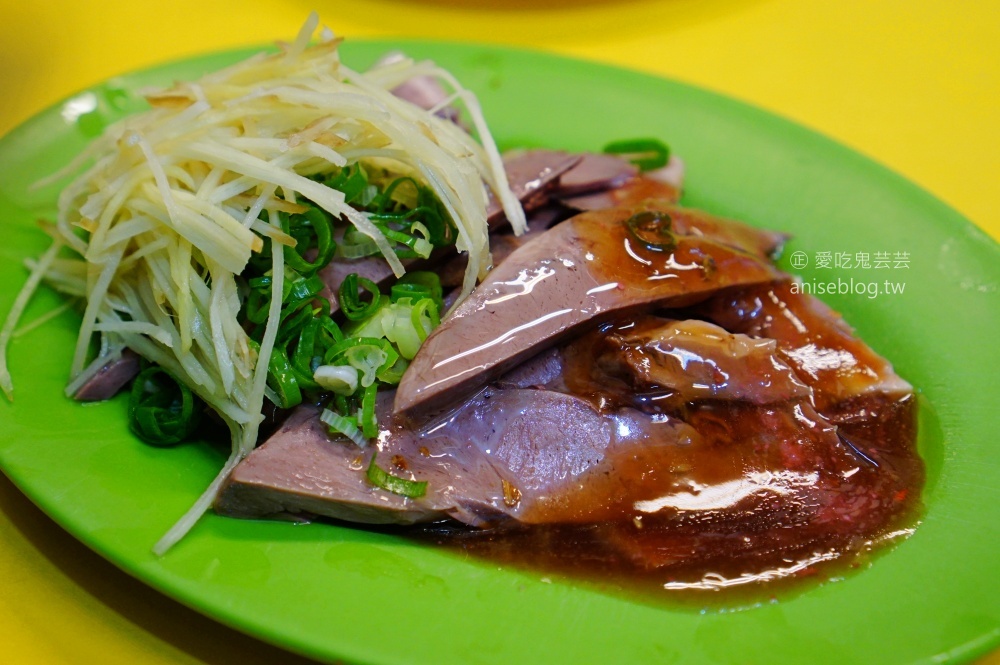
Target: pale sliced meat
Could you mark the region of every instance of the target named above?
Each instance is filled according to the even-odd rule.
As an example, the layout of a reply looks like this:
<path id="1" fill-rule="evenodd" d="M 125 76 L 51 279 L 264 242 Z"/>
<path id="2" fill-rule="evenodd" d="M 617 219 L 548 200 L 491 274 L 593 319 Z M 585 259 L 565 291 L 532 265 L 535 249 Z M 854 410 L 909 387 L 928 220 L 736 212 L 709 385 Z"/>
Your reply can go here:
<path id="1" fill-rule="evenodd" d="M 579 163 L 561 177 L 554 194 L 561 198 L 620 187 L 639 174 L 639 170 L 636 166 L 621 158 L 613 155 L 592 153 L 585 153 Z"/>
<path id="2" fill-rule="evenodd" d="M 301 405 L 271 438 L 255 450 L 232 472 L 217 497 L 214 509 L 220 514 L 237 517 L 271 517 L 283 515 L 320 515 L 348 521 L 376 524 L 404 524 L 439 520 L 451 516 L 461 519 L 466 510 L 454 501 L 449 488 L 460 487 L 463 495 L 476 497 L 483 505 L 467 507 L 475 513 L 489 512 L 490 503 L 502 502 L 502 483 L 486 459 L 473 447 L 461 444 L 436 451 L 434 458 L 422 454 L 420 436 L 404 431 L 386 443 L 362 450 L 349 441 L 330 436 L 326 425 L 319 420 L 319 408 Z M 377 463 L 392 474 L 428 481 L 428 493 L 420 499 L 410 499 L 374 486 L 366 479 L 366 470 L 373 454 L 378 454 Z M 379 396 L 379 412 L 385 412 L 391 393 Z M 408 472 L 399 468 L 405 463 Z"/>
<path id="3" fill-rule="evenodd" d="M 724 287 L 773 281 L 781 276 L 768 260 L 700 233 L 670 235 L 677 246 L 667 252 L 640 246 L 626 227 L 636 210 L 614 209 L 581 214 L 556 226 L 515 251 L 428 337 L 403 377 L 396 394 L 395 411 L 418 420 L 461 399 L 525 359 L 558 342 L 583 326 L 592 326 L 621 313 L 659 306 L 680 307 L 697 303 Z"/>
<path id="4" fill-rule="evenodd" d="M 773 506 L 776 496 L 795 496 L 796 521 L 810 521 L 850 500 L 856 490 L 842 485 L 843 478 L 857 472 L 858 460 L 829 424 L 802 400 L 764 407 L 741 401 L 714 401 L 692 406 L 683 420 L 665 413 L 646 413 L 630 407 L 599 408 L 590 399 L 551 390 L 488 387 L 443 418 L 416 432 L 390 419 L 391 393 L 380 396 L 376 409 L 383 426 L 366 450 L 328 434 L 315 407 L 300 407 L 286 424 L 235 469 L 219 494 L 215 511 L 225 515 L 247 518 L 318 515 L 348 521 L 378 524 L 407 524 L 452 519 L 471 526 L 487 527 L 509 522 L 538 525 L 668 518 L 681 514 L 693 516 L 719 510 L 740 511 L 733 517 L 760 525 L 764 515 L 777 528 L 792 515 Z M 373 485 L 365 474 L 373 455 L 383 469 L 406 480 L 427 481 L 426 495 L 410 499 Z"/>
<path id="5" fill-rule="evenodd" d="M 458 109 L 451 105 L 447 105 L 450 95 L 435 77 L 424 75 L 412 77 L 390 90 L 397 97 L 429 111 L 434 110 L 437 115 L 461 125 Z M 398 52 L 392 52 L 379 59 L 375 64 L 375 67 L 391 65 L 407 59 L 405 54 Z"/>
<path id="6" fill-rule="evenodd" d="M 234 470 L 220 492 L 214 508 L 221 514 L 239 517 L 270 517 L 289 514 L 321 515 L 351 522 L 408 524 L 451 518 L 474 526 L 546 512 L 539 507 L 552 497 L 569 494 L 584 476 L 603 461 L 609 448 L 643 445 L 653 427 L 660 436 L 677 437 L 687 428 L 680 422 L 654 422 L 647 416 L 631 409 L 601 414 L 585 399 L 553 391 L 490 388 L 471 399 L 449 417 L 423 433 L 392 424 L 389 412 L 393 393 L 380 394 L 377 407 L 382 425 L 377 439 L 365 449 L 329 435 L 316 407 L 299 407 L 286 423 Z M 381 467 L 394 475 L 428 483 L 425 496 L 411 499 L 374 486 L 365 475 L 373 454 Z"/>
<path id="7" fill-rule="evenodd" d="M 535 150 L 510 152 L 504 155 L 504 169 L 507 176 L 511 192 L 519 199 L 527 214 L 548 202 L 548 191 L 563 177 L 585 158 L 581 155 L 539 149 Z M 487 218 L 491 230 L 499 228 L 506 221 L 501 206 L 491 191 L 488 192 Z"/>
<path id="8" fill-rule="evenodd" d="M 617 207 L 632 207 L 640 205 L 647 201 L 657 201 L 671 203 L 678 203 L 681 194 L 680 189 L 669 183 L 643 176 L 633 178 L 615 188 L 574 195 L 555 195 L 556 199 L 566 207 L 579 211 L 596 210 Z"/>
<path id="9" fill-rule="evenodd" d="M 129 349 L 124 349 L 118 357 L 110 361 L 82 385 L 77 390 L 73 397 L 77 401 L 101 401 L 109 399 L 116 395 L 130 382 L 137 376 L 141 368 L 139 355 Z"/>
<path id="10" fill-rule="evenodd" d="M 780 252 L 784 244 L 790 237 L 787 233 L 754 227 L 739 221 L 719 217 L 698 209 L 685 207 L 658 200 L 647 200 L 640 207 L 669 215 L 674 229 L 681 234 L 703 236 L 763 258 L 772 258 Z"/>
<path id="11" fill-rule="evenodd" d="M 510 230 L 490 234 L 490 249 L 493 267 L 500 265 L 517 249 L 558 222 L 567 218 L 568 214 L 564 208 L 556 206 L 545 206 L 528 213 L 526 218 L 527 228 L 523 234 L 516 235 Z M 458 254 L 435 270 L 438 274 L 443 288 L 457 288 L 462 285 L 467 263 L 467 254 Z"/>

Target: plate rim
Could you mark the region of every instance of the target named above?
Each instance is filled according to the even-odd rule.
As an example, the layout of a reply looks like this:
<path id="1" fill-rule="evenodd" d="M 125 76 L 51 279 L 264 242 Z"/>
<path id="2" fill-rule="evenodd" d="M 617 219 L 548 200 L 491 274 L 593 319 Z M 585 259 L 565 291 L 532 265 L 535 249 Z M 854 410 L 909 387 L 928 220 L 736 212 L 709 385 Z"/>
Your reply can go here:
<path id="1" fill-rule="evenodd" d="M 919 183 L 910 180 L 870 156 L 783 115 L 737 98 L 693 84 L 613 64 L 568 56 L 539 49 L 462 41 L 390 37 L 386 38 L 352 38 L 348 43 L 364 43 L 368 48 L 412 45 L 476 50 L 494 52 L 519 52 L 523 54 L 645 79 L 677 86 L 714 99 L 718 103 L 732 105 L 779 122 L 826 144 L 848 158 L 880 172 L 880 176 L 896 186 L 917 194 L 938 209 L 934 215 L 942 224 L 953 225 L 952 231 L 963 231 L 965 241 L 977 244 L 981 251 L 997 253 L 1000 243 L 986 232 Z M 175 59 L 148 67 L 128 71 L 79 90 L 38 112 L 14 127 L 0 138 L 0 146 L 41 123 L 73 97 L 94 90 L 110 81 L 157 75 L 184 65 L 216 58 L 236 59 L 260 51 L 261 46 L 213 51 Z M 10 475 L 0 462 L 0 468 L 23 493 L 72 536 L 127 573 L 154 587 L 157 591 L 182 603 L 201 613 L 248 633 L 246 624 L 206 612 L 204 607 L 158 584 L 152 584 L 141 565 L 121 561 L 86 535 L 66 525 L 60 517 L 53 514 L 22 486 L 18 479 Z M 991 638 L 958 657 L 972 657 L 988 652 L 1000 644 L 1000 631 Z M 284 648 L 290 648 L 287 643 L 272 640 L 258 632 L 249 632 L 253 636 L 268 640 Z M 362 654 L 354 654 L 351 658 L 363 658 Z M 307 652 L 311 657 L 318 657 L 315 652 Z M 332 654 L 318 654 L 324 658 Z"/>

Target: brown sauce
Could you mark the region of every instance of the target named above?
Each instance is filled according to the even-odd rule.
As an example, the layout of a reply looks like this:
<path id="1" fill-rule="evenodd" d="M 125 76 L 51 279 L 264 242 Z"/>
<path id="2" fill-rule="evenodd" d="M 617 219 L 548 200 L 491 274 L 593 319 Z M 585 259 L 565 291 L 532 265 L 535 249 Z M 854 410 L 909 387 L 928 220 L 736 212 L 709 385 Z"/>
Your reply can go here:
<path id="1" fill-rule="evenodd" d="M 689 494 L 697 509 L 664 509 L 651 514 L 638 512 L 625 500 L 613 502 L 603 520 L 510 526 L 481 530 L 438 525 L 424 529 L 416 536 L 497 563 L 595 584 L 605 589 L 629 591 L 655 599 L 705 604 L 763 601 L 806 584 L 825 582 L 863 565 L 875 550 L 908 534 L 918 519 L 925 467 L 915 450 L 915 403 L 911 397 L 894 402 L 874 394 L 846 403 L 835 416 L 846 436 L 878 467 L 859 456 L 850 468 L 843 468 L 847 458 L 840 455 L 831 471 L 829 454 L 805 447 L 788 466 L 799 470 L 774 471 L 773 485 L 785 494 L 767 493 L 740 498 L 741 487 L 731 479 L 739 474 L 739 462 L 754 458 L 757 444 L 747 431 L 775 414 L 709 404 L 693 413 L 705 438 L 698 450 L 657 449 L 647 459 L 636 458 L 630 476 L 648 492 L 697 483 L 701 492 Z M 824 469 L 815 483 L 805 469 Z M 789 455 L 780 451 L 764 451 L 763 457 Z M 698 506 L 698 495 L 709 497 Z M 863 411 L 865 418 L 852 420 Z"/>
<path id="2" fill-rule="evenodd" d="M 588 398 L 598 409 L 637 408 L 674 423 L 659 440 L 655 435 L 641 447 L 610 454 L 575 491 L 539 503 L 523 520 L 534 524 L 475 530 L 437 525 L 424 530 L 417 536 L 489 560 L 656 598 L 699 604 L 728 604 L 768 600 L 777 592 L 831 579 L 863 565 L 883 544 L 906 537 L 917 521 L 925 472 L 916 448 L 916 400 L 912 394 L 894 395 L 874 390 L 836 401 L 814 381 L 823 414 L 817 413 L 809 399 L 795 398 L 758 404 L 746 399 L 673 400 L 669 391 L 636 392 L 635 382 L 612 371 L 600 360 L 616 342 L 615 329 L 649 327 L 648 316 L 606 325 L 562 347 L 563 368 L 558 389 Z"/>
<path id="3" fill-rule="evenodd" d="M 585 476 L 521 506 L 515 520 L 484 529 L 438 525 L 417 530 L 415 536 L 493 561 L 654 596 L 703 603 L 764 599 L 803 580 L 824 581 L 861 565 L 882 545 L 908 535 L 917 521 L 926 471 L 916 449 L 916 402 L 909 387 L 823 303 L 793 293 L 785 277 L 772 268 L 768 256 L 778 237 L 663 204 L 652 209 L 617 209 L 582 214 L 571 219 L 579 253 L 595 283 L 627 291 L 636 304 L 561 347 L 559 377 L 543 386 L 585 399 L 601 414 L 640 411 L 648 421 L 635 435 L 615 433 L 615 441 Z M 662 329 L 664 319 L 634 312 L 668 300 L 673 318 L 710 321 L 722 335 L 716 348 L 682 348 L 681 370 L 650 365 L 672 361 L 641 341 L 643 331 Z M 504 505 L 512 509 L 521 503 L 521 490 L 507 482 L 503 488 Z"/>
<path id="4" fill-rule="evenodd" d="M 588 267 L 599 284 L 614 283 L 634 294 L 655 294 L 661 298 L 670 293 L 677 294 L 672 302 L 675 307 L 697 302 L 708 292 L 734 284 L 770 281 L 778 276 L 765 256 L 752 254 L 735 246 L 698 232 L 702 215 L 696 211 L 673 211 L 639 229 L 628 225 L 637 209 L 619 209 L 582 213 L 571 220 L 584 256 L 588 259 Z"/>

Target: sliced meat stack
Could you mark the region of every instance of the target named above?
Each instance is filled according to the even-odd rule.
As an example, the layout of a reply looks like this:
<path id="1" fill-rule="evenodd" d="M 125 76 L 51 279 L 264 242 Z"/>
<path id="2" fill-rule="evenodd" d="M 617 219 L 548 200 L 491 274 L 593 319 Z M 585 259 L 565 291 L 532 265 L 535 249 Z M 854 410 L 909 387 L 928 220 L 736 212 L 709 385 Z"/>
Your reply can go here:
<path id="1" fill-rule="evenodd" d="M 913 390 L 826 305 L 801 293 L 772 260 L 786 236 L 677 206 L 677 189 L 607 159 L 535 152 L 518 157 L 535 166 L 555 162 L 566 168 L 534 192 L 535 220 L 526 238 L 497 234 L 494 269 L 468 299 L 456 306 L 424 343 L 396 391 L 378 396 L 379 434 L 364 449 L 329 434 L 316 406 L 300 407 L 278 431 L 236 468 L 218 496 L 216 511 L 238 517 L 320 516 L 373 524 L 441 523 L 432 532 L 468 549 L 547 565 L 573 560 L 571 567 L 620 568 L 657 576 L 658 584 L 705 588 L 798 574 L 822 562 L 856 554 L 906 523 L 918 502 L 924 467 L 916 452 Z M 398 478 L 427 482 L 424 495 L 410 498 L 375 486 L 366 475 L 372 463 Z M 461 272 L 457 263 L 440 272 Z"/>

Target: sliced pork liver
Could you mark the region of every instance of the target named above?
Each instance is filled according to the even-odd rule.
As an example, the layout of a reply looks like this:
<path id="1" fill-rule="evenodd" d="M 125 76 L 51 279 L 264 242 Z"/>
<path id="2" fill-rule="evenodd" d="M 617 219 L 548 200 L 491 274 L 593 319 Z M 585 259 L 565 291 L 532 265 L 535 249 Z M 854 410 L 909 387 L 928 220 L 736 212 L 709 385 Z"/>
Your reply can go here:
<path id="1" fill-rule="evenodd" d="M 710 512 L 732 512 L 731 518 L 779 529 L 790 505 L 796 520 L 805 523 L 844 509 L 858 491 L 842 481 L 858 471 L 858 458 L 837 438 L 836 429 L 814 411 L 806 398 L 763 404 L 747 398 L 747 390 L 695 400 L 684 409 L 683 418 L 659 411 L 647 413 L 628 406 L 596 406 L 601 400 L 546 389 L 504 388 L 490 386 L 421 434 L 390 419 L 391 393 L 380 396 L 376 408 L 382 427 L 367 450 L 329 436 L 314 407 L 300 407 L 285 425 L 235 469 L 220 493 L 215 509 L 223 515 L 252 518 L 302 514 L 375 524 L 428 522 L 449 518 L 472 526 L 491 526 L 506 522 L 552 524 L 674 520 L 678 514 L 695 519 Z M 413 500 L 371 485 L 365 472 L 374 454 L 379 465 L 394 475 L 428 483 L 425 496 Z M 732 354 L 714 347 L 701 355 L 717 362 Z M 561 372 L 557 358 L 544 360 L 548 378 Z M 694 395 L 692 385 L 676 385 L 680 391 Z M 694 348 L 700 344 L 686 340 L 678 345 Z M 774 506 L 777 497 L 784 497 L 780 509 Z"/>
<path id="2" fill-rule="evenodd" d="M 73 398 L 79 401 L 100 401 L 109 399 L 122 390 L 140 372 L 140 357 L 129 349 L 124 349 L 119 357 L 108 362 L 97 373 L 78 388 Z"/>
<path id="3" fill-rule="evenodd" d="M 680 196 L 680 190 L 669 183 L 646 177 L 636 177 L 615 188 L 570 196 L 556 194 L 555 198 L 565 206 L 578 211 L 596 210 L 622 206 L 629 207 L 637 206 L 649 200 L 662 201 L 673 203 L 679 202 Z"/>
<path id="4" fill-rule="evenodd" d="M 300 407 L 278 431 L 234 470 L 216 501 L 216 512 L 237 517 L 260 517 L 307 513 L 356 522 L 405 524 L 452 518 L 473 526 L 510 518 L 521 519 L 549 497 L 565 494 L 587 473 L 605 458 L 608 447 L 626 445 L 622 433 L 635 445 L 651 427 L 674 436 L 685 427 L 679 422 L 654 422 L 648 417 L 629 408 L 602 415 L 585 399 L 547 390 L 489 388 L 467 402 L 443 424 L 424 435 L 390 422 L 392 392 L 380 395 L 377 410 L 383 425 L 377 438 L 366 450 L 329 436 L 314 407 Z M 425 496 L 413 500 L 376 487 L 366 479 L 366 469 L 374 454 L 380 466 L 395 475 L 428 482 Z"/>
<path id="5" fill-rule="evenodd" d="M 493 267 L 499 266 L 517 249 L 558 222 L 567 218 L 570 213 L 562 206 L 549 205 L 531 211 L 526 214 L 527 230 L 519 237 L 509 230 L 493 233 L 490 238 L 490 249 Z M 437 269 L 443 289 L 456 288 L 462 286 L 467 262 L 467 255 L 460 254 L 453 257 Z"/>
<path id="6" fill-rule="evenodd" d="M 675 334 L 678 325 L 716 327 L 698 321 L 670 322 L 650 318 L 616 321 L 614 328 L 599 334 L 612 338 L 637 327 L 643 344 L 654 339 L 704 364 L 730 370 L 731 381 L 725 390 L 705 393 L 699 372 L 672 374 L 670 386 L 688 399 L 677 413 L 660 410 L 661 402 L 647 403 L 644 410 L 607 402 L 584 385 L 579 394 L 521 386 L 548 384 L 574 391 L 582 388 L 566 376 L 576 364 L 586 364 L 577 342 L 540 355 L 466 401 L 459 409 L 419 433 L 391 419 L 391 392 L 380 396 L 376 407 L 382 427 L 366 451 L 328 435 L 315 407 L 300 407 L 290 420 L 234 470 L 220 493 L 215 510 L 226 515 L 251 518 L 301 514 L 376 524 L 430 522 L 449 518 L 471 526 L 575 524 L 641 566 L 657 568 L 684 562 L 684 548 L 695 542 L 711 549 L 687 553 L 696 560 L 729 552 L 731 545 L 747 549 L 749 556 L 795 551 L 794 545 L 837 542 L 856 533 L 869 533 L 906 507 L 903 499 L 887 502 L 918 469 L 878 445 L 870 453 L 882 466 L 863 463 L 830 422 L 811 407 L 811 394 L 772 354 L 774 346 L 743 339 L 707 343 L 693 336 Z M 373 455 L 384 469 L 397 476 L 428 482 L 426 495 L 412 500 L 373 486 L 364 473 Z M 767 355 L 780 368 L 766 387 L 752 371 L 736 371 L 726 364 L 749 355 L 759 362 Z M 897 408 L 881 396 L 868 396 L 862 406 L 870 411 Z M 790 543 L 784 537 L 792 523 L 806 535 Z M 565 531 L 552 537 L 580 538 L 582 531 Z M 645 381 L 643 370 L 632 364 L 625 369 Z M 897 425 L 906 427 L 905 403 Z M 706 533 L 703 521 L 709 519 L 714 527 Z"/>
<path id="7" fill-rule="evenodd" d="M 584 326 L 592 326 L 619 313 L 656 306 L 678 307 L 693 304 L 728 286 L 775 281 L 781 275 L 766 259 L 697 231 L 697 225 L 677 223 L 676 247 L 671 251 L 658 251 L 643 246 L 631 236 L 626 224 L 636 210 L 616 209 L 581 214 L 556 226 L 515 251 L 427 338 L 401 381 L 395 401 L 396 412 L 418 420 L 461 399 L 500 374 Z"/>
<path id="8" fill-rule="evenodd" d="M 502 504 L 503 490 L 500 479 L 479 450 L 469 445 L 455 443 L 436 452 L 434 458 L 421 454 L 422 440 L 414 433 L 402 432 L 385 443 L 362 450 L 350 442 L 331 438 L 315 407 L 303 406 L 298 408 L 280 429 L 235 469 L 221 490 L 215 505 L 216 512 L 234 517 L 270 517 L 286 514 L 320 515 L 348 521 L 376 524 L 406 524 L 443 519 L 450 516 L 474 523 L 476 514 L 489 513 L 490 502 Z M 367 481 L 366 470 L 373 454 L 378 454 L 378 464 L 394 475 L 411 476 L 428 481 L 428 493 L 420 499 L 409 499 L 375 487 Z M 460 487 L 460 498 L 473 497 L 484 505 L 459 506 L 451 495 L 451 488 Z M 379 396 L 377 411 L 384 419 L 392 392 Z M 405 463 L 408 472 L 399 468 Z"/>
<path id="9" fill-rule="evenodd" d="M 459 112 L 453 107 L 445 105 L 449 96 L 438 80 L 429 76 L 418 76 L 408 80 L 391 90 L 394 95 L 428 111 L 436 109 L 437 115 L 457 123 L 459 119 Z"/>
<path id="10" fill-rule="evenodd" d="M 428 111 L 435 110 L 437 115 L 461 125 L 459 110 L 452 105 L 445 105 L 450 95 L 441 84 L 439 80 L 431 76 L 422 75 L 410 78 L 391 90 L 394 95 Z M 392 52 L 381 58 L 375 63 L 375 67 L 391 65 L 407 59 L 404 53 L 398 52 Z"/>
<path id="11" fill-rule="evenodd" d="M 511 191 L 521 202 L 527 213 L 548 202 L 548 192 L 568 172 L 580 163 L 584 156 L 546 150 L 513 151 L 504 155 L 504 165 Z M 492 192 L 488 192 L 487 218 L 491 230 L 498 228 L 506 221 L 501 207 Z"/>
<path id="12" fill-rule="evenodd" d="M 560 178 L 558 186 L 554 193 L 557 197 L 568 197 L 620 187 L 639 174 L 639 169 L 627 161 L 613 155 L 586 153 L 582 157 L 578 164 L 568 171 Z"/>

